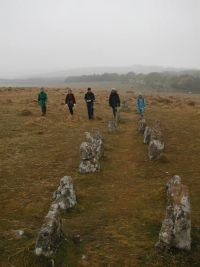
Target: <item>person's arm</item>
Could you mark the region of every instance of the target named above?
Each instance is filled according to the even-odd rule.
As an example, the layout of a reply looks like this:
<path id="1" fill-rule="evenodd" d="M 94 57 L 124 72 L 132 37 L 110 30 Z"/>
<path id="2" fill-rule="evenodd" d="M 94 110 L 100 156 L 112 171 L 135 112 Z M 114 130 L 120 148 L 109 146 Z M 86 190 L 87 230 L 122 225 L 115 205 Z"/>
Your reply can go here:
<path id="1" fill-rule="evenodd" d="M 136 102 L 136 106 L 138 109 L 139 105 L 139 101 L 137 97 Z"/>
<path id="2" fill-rule="evenodd" d="M 118 107 L 120 107 L 120 99 L 118 94 Z"/>
<path id="3" fill-rule="evenodd" d="M 92 101 L 95 101 L 95 96 L 93 92 L 93 97 Z"/>
<path id="4" fill-rule="evenodd" d="M 143 99 L 144 107 L 146 106 L 146 102 L 145 99 Z"/>
<path id="5" fill-rule="evenodd" d="M 76 104 L 76 101 L 74 95 L 73 96 L 73 103 Z"/>
<path id="6" fill-rule="evenodd" d="M 66 95 L 65 101 L 65 105 L 69 104 L 68 103 L 68 95 Z"/>
<path id="7" fill-rule="evenodd" d="M 109 106 L 111 106 L 111 95 L 110 93 L 109 100 Z"/>
<path id="8" fill-rule="evenodd" d="M 40 100 L 40 94 L 38 94 L 38 103 Z"/>

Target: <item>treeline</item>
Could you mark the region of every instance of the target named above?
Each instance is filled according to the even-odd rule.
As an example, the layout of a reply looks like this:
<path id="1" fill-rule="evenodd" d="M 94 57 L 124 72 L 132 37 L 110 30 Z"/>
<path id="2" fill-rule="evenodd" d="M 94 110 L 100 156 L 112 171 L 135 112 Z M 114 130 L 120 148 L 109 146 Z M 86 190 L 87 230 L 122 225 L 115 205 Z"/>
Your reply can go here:
<path id="1" fill-rule="evenodd" d="M 164 72 L 162 73 L 154 72 L 147 74 L 137 74 L 133 72 L 130 72 L 126 74 L 109 73 L 77 76 L 72 76 L 67 78 L 65 82 L 84 82 L 82 83 L 89 82 L 118 82 L 128 84 L 139 87 L 145 87 L 155 89 L 176 89 L 186 91 L 191 91 L 200 92 L 200 71 L 190 71 L 186 72 L 178 72 L 180 73 L 172 72 Z"/>

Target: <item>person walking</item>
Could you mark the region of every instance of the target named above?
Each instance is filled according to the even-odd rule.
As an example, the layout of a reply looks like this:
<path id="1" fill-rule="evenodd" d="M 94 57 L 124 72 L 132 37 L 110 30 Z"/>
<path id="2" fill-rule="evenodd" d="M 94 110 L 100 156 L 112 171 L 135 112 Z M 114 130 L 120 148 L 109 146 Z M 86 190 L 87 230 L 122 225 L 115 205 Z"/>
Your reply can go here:
<path id="1" fill-rule="evenodd" d="M 48 100 L 47 94 L 44 90 L 44 88 L 41 88 L 40 93 L 38 95 L 38 104 L 40 105 L 42 113 L 42 116 L 45 116 L 46 114 L 46 108 L 47 98 Z"/>
<path id="2" fill-rule="evenodd" d="M 73 109 L 76 103 L 76 101 L 74 95 L 75 94 L 73 94 L 71 89 L 69 89 L 68 92 L 67 96 L 66 94 L 65 105 L 68 106 L 69 110 L 71 115 L 73 115 Z"/>
<path id="3" fill-rule="evenodd" d="M 111 91 L 109 98 L 109 105 L 112 109 L 114 117 L 116 117 L 117 109 L 119 106 L 120 108 L 120 98 L 115 88 L 114 87 Z"/>
<path id="4" fill-rule="evenodd" d="M 140 93 L 137 98 L 136 103 L 137 109 L 140 115 L 143 116 L 144 114 L 144 112 L 146 104 L 145 100 L 141 93 Z"/>
<path id="5" fill-rule="evenodd" d="M 89 121 L 90 120 L 94 118 L 94 106 L 95 96 L 93 92 L 92 93 L 91 88 L 88 88 L 84 98 L 86 102 L 88 114 Z"/>

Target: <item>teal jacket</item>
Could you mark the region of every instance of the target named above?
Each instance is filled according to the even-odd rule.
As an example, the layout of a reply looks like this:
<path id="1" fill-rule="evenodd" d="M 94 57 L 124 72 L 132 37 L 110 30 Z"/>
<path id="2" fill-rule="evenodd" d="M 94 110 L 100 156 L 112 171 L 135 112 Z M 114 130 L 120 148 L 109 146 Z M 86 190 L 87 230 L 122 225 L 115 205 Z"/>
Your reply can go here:
<path id="1" fill-rule="evenodd" d="M 43 91 L 41 91 L 38 96 L 38 102 L 41 107 L 46 105 L 47 99 L 47 94 Z"/>
<path id="2" fill-rule="evenodd" d="M 146 104 L 144 97 L 140 96 L 137 98 L 137 100 L 136 104 L 138 111 L 143 113 L 145 108 Z"/>

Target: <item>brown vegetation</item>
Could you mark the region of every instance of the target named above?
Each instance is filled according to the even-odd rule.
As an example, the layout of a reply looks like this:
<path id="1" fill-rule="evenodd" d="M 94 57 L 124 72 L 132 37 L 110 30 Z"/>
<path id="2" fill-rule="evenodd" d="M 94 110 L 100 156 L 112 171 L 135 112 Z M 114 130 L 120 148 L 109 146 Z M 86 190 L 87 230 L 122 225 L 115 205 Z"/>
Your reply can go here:
<path id="1" fill-rule="evenodd" d="M 48 267 L 49 261 L 42 258 L 36 258 L 33 253 L 36 237 L 51 202 L 52 193 L 57 187 L 62 176 L 69 175 L 73 177 L 78 203 L 72 211 L 64 215 L 63 226 L 67 238 L 55 258 L 55 266 L 63 267 L 72 266 L 200 266 L 200 225 L 199 201 L 200 189 L 199 179 L 200 167 L 199 163 L 200 153 L 200 114 L 198 110 L 199 97 L 191 98 L 195 102 L 195 106 L 188 105 L 185 97 L 180 95 L 164 96 L 147 96 L 147 103 L 152 102 L 156 105 L 147 105 L 146 114 L 148 123 L 152 125 L 156 119 L 161 120 L 166 146 L 164 160 L 154 162 L 148 161 L 147 148 L 137 130 L 137 122 L 138 116 L 135 112 L 135 99 L 127 92 L 123 91 L 119 92 L 122 99 L 129 99 L 130 112 L 121 114 L 123 124 L 119 125 L 119 129 L 115 134 L 108 133 L 107 126 L 111 113 L 107 100 L 108 93 L 104 90 L 96 92 L 98 104 L 95 108 L 95 121 L 88 121 L 85 104 L 83 98 L 84 90 L 75 90 L 77 104 L 73 120 L 63 103 L 67 89 L 47 89 L 49 99 L 46 117 L 41 117 L 41 113 L 36 101 L 38 89 L 16 90 L 8 90 L 0 91 L 0 134 L 1 176 L 0 251 L 1 267 L 13 266 L 18 267 Z M 172 251 L 165 253 L 159 253 L 154 248 L 165 212 L 165 206 L 166 196 L 164 190 L 165 184 L 174 173 L 180 175 L 184 183 L 188 186 L 191 193 L 192 213 L 192 252 L 184 252 Z M 84 138 L 84 132 L 99 128 L 105 140 L 105 155 L 101 163 L 101 173 L 82 175 L 78 174 L 79 156 L 79 147 Z M 25 232 L 25 236 L 20 239 L 16 238 L 12 231 L 22 228 Z M 28 110 L 32 113 L 28 116 L 18 116 L 22 110 Z M 80 235 L 80 242 L 75 242 L 77 235 Z M 6 100 L 11 99 L 10 105 Z"/>

